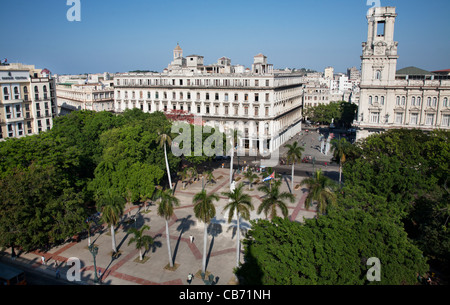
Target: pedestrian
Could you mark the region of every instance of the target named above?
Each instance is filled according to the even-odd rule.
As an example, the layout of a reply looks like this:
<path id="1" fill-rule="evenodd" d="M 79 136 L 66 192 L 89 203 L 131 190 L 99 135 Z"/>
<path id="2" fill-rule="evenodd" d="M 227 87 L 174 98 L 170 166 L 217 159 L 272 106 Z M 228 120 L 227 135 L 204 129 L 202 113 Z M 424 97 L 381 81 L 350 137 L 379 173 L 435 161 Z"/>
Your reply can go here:
<path id="1" fill-rule="evenodd" d="M 101 268 L 100 270 L 99 268 L 98 275 L 98 277 L 101 281 L 102 273 Z"/>
<path id="2" fill-rule="evenodd" d="M 41 256 L 41 261 L 43 265 L 47 264 L 45 262 L 45 257 L 43 256 Z"/>
<path id="3" fill-rule="evenodd" d="M 188 284 L 191 285 L 192 280 L 193 276 L 191 273 L 189 273 L 187 279 Z"/>
<path id="4" fill-rule="evenodd" d="M 194 238 L 191 234 L 189 238 L 190 238 L 190 242 L 192 245 Z"/>

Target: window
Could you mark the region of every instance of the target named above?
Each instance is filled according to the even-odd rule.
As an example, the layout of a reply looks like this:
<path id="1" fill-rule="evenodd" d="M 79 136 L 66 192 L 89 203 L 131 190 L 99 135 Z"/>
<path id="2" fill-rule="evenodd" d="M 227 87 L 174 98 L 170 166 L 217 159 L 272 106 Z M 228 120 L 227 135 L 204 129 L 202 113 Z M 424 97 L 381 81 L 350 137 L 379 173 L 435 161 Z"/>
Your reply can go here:
<path id="1" fill-rule="evenodd" d="M 206 93 L 206 100 L 209 100 L 209 93 Z"/>
<path id="2" fill-rule="evenodd" d="M 416 106 L 416 98 L 414 97 L 412 97 L 412 106 Z"/>
<path id="3" fill-rule="evenodd" d="M 400 106 L 400 98 L 398 95 L 396 98 L 396 105 L 399 106 Z"/>
<path id="4" fill-rule="evenodd" d="M 383 37 L 385 34 L 385 22 L 383 21 L 379 21 L 381 22 L 377 22 L 377 36 L 379 37 Z"/>
<path id="5" fill-rule="evenodd" d="M 417 97 L 417 106 L 421 106 L 421 97 Z"/>
<path id="6" fill-rule="evenodd" d="M 6 119 L 10 119 L 12 114 L 11 113 L 11 107 L 9 106 L 5 106 L 6 118 Z"/>
<path id="7" fill-rule="evenodd" d="M 248 106 L 244 107 L 244 114 L 247 115 L 248 115 L 248 107 L 246 107 Z"/>
<path id="8" fill-rule="evenodd" d="M 269 80 L 266 80 L 266 87 L 269 87 L 270 85 L 270 84 Z"/>
<path id="9" fill-rule="evenodd" d="M 371 112 L 370 121 L 372 123 L 379 123 L 379 121 L 380 113 L 378 112 L 373 112 L 372 114 Z"/>
<path id="10" fill-rule="evenodd" d="M 369 105 L 372 105 L 372 96 L 369 96 Z"/>
<path id="11" fill-rule="evenodd" d="M 431 107 L 431 97 L 428 97 L 427 100 L 427 106 Z"/>
<path id="12" fill-rule="evenodd" d="M 248 101 L 248 94 L 245 94 L 244 99 L 246 101 Z"/>
<path id="13" fill-rule="evenodd" d="M 215 99 L 216 101 L 219 100 L 219 94 L 217 93 L 215 93 Z"/>
<path id="14" fill-rule="evenodd" d="M 417 125 L 418 123 L 418 113 L 412 113 L 410 119 L 410 124 L 413 125 Z"/>
<path id="15" fill-rule="evenodd" d="M 197 106 L 197 113 L 200 113 L 201 111 L 201 107 L 199 106 Z"/>
<path id="16" fill-rule="evenodd" d="M 265 107 L 265 115 L 268 116 L 269 116 L 269 107 Z"/>
<path id="17" fill-rule="evenodd" d="M 255 116 L 259 116 L 259 107 L 255 107 Z"/>
<path id="18" fill-rule="evenodd" d="M 402 106 L 405 106 L 406 103 L 406 99 L 403 95 L 402 100 Z"/>
<path id="19" fill-rule="evenodd" d="M 443 115 L 442 121 L 441 125 L 444 127 L 450 127 L 450 115 Z"/>
<path id="20" fill-rule="evenodd" d="M 27 86 L 23 86 L 25 87 L 23 89 L 25 94 L 28 93 L 28 89 Z"/>
<path id="21" fill-rule="evenodd" d="M 379 70 L 377 70 L 375 75 L 375 79 L 377 80 L 381 80 L 381 71 Z"/>
<path id="22" fill-rule="evenodd" d="M 227 103 L 228 102 L 229 98 L 228 92 L 227 94 L 226 92 L 224 99 Z"/>
<path id="23" fill-rule="evenodd" d="M 208 106 L 206 106 L 206 114 L 209 114 L 210 112 L 210 107 Z"/>
<path id="24" fill-rule="evenodd" d="M 436 107 L 437 105 L 437 99 L 435 96 L 433 99 L 433 107 Z"/>
<path id="25" fill-rule="evenodd" d="M 258 87 L 259 85 L 259 80 L 255 80 L 255 87 Z"/>
<path id="26" fill-rule="evenodd" d="M 403 113 L 396 113 L 395 116 L 395 123 L 398 124 L 402 124 L 403 120 Z"/>
<path id="27" fill-rule="evenodd" d="M 234 99 L 236 101 L 238 101 L 238 94 L 235 94 Z"/>
<path id="28" fill-rule="evenodd" d="M 428 126 L 433 125 L 434 121 L 434 114 L 427 114 L 426 119 L 426 123 L 424 123 Z"/>
<path id="29" fill-rule="evenodd" d="M 266 93 L 265 97 L 265 101 L 268 102 L 269 100 L 269 95 L 270 97 L 269 93 Z"/>
<path id="30" fill-rule="evenodd" d="M 259 94 L 257 93 L 255 93 L 255 102 L 259 102 Z"/>
<path id="31" fill-rule="evenodd" d="M 448 107 L 448 98 L 444 98 L 443 103 L 443 107 Z"/>
<path id="32" fill-rule="evenodd" d="M 385 98 L 383 95 L 381 98 L 381 105 L 384 105 L 385 103 Z"/>
<path id="33" fill-rule="evenodd" d="M 225 106 L 225 115 L 228 115 L 229 114 L 228 107 L 229 106 Z"/>

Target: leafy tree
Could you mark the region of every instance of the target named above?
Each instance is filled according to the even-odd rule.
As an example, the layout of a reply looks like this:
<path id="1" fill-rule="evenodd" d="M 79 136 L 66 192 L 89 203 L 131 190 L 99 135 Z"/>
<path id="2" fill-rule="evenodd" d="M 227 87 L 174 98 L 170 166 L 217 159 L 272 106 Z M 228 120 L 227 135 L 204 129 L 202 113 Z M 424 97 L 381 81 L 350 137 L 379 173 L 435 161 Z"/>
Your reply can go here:
<path id="1" fill-rule="evenodd" d="M 168 249 L 169 261 L 170 267 L 173 267 L 173 262 L 171 249 L 170 244 L 170 238 L 168 222 L 174 214 L 174 207 L 180 205 L 179 199 L 174 196 L 172 190 L 168 189 L 169 190 L 162 190 L 162 189 L 157 192 L 156 198 L 160 200 L 157 211 L 158 216 L 163 217 L 165 221 L 166 231 L 166 238 Z"/>
<path id="2" fill-rule="evenodd" d="M 145 235 L 144 236 L 144 231 L 146 230 L 150 230 L 150 226 L 144 225 L 139 230 L 135 228 L 131 228 L 127 231 L 135 236 L 129 239 L 128 245 L 134 243 L 136 244 L 136 248 L 139 249 L 139 253 L 140 261 L 144 260 L 143 259 L 142 250 L 143 247 L 146 251 L 148 251 L 150 247 L 154 242 L 153 238 L 151 236 Z"/>
<path id="3" fill-rule="evenodd" d="M 288 209 L 285 200 L 289 200 L 292 204 L 295 200 L 295 196 L 293 194 L 286 192 L 281 192 L 280 188 L 281 184 L 281 180 L 277 180 L 273 185 L 263 184 L 257 190 L 264 193 L 262 202 L 258 208 L 257 213 L 265 212 L 266 219 L 270 211 L 271 220 L 277 217 L 277 208 L 279 208 L 286 219 L 288 215 Z"/>
<path id="4" fill-rule="evenodd" d="M 87 214 L 87 210 L 84 204 L 82 196 L 72 188 L 60 183 L 64 175 L 51 166 L 44 166 L 32 163 L 26 170 L 17 170 L 0 180 L 0 233 L 0 246 L 9 247 L 19 246 L 26 251 L 37 249 L 46 250 L 51 245 L 62 241 L 82 231 L 84 226 L 83 222 Z"/>
<path id="5" fill-rule="evenodd" d="M 206 271 L 206 259 L 207 237 L 207 224 L 209 224 L 212 218 L 214 218 L 216 214 L 216 210 L 214 205 L 214 201 L 218 201 L 220 197 L 216 194 L 207 195 L 206 189 L 194 195 L 193 199 L 194 209 L 194 214 L 200 221 L 204 223 L 204 243 L 202 265 L 202 270 L 204 274 Z"/>
<path id="6" fill-rule="evenodd" d="M 356 210 L 332 211 L 327 215 L 314 219 L 306 220 L 304 224 L 290 221 L 286 219 L 276 218 L 270 222 L 266 220 L 251 221 L 252 227 L 245 242 L 245 263 L 236 270 L 236 274 L 243 279 L 244 284 L 259 285 L 359 285 L 374 284 L 389 285 L 412 284 L 417 282 L 416 273 L 424 274 L 428 267 L 420 250 L 410 241 L 402 228 L 385 218 L 376 218 L 365 212 Z M 367 274 L 371 266 L 367 266 L 367 260 L 372 257 L 379 258 L 381 263 L 381 282 L 368 282 Z"/>
<path id="7" fill-rule="evenodd" d="M 334 205 L 336 202 L 335 185 L 333 181 L 325 176 L 323 174 L 321 170 L 317 170 L 314 177 L 304 179 L 300 184 L 306 186 L 309 191 L 309 193 L 305 201 L 305 208 L 308 209 L 312 204 L 315 200 L 318 204 L 318 208 L 320 213 L 325 214 L 328 205 Z"/>
<path id="8" fill-rule="evenodd" d="M 245 194 L 243 189 L 244 185 L 240 184 L 231 192 L 225 192 L 221 193 L 229 199 L 229 203 L 225 206 L 223 210 L 224 212 L 228 210 L 228 223 L 232 223 L 231 222 L 236 213 L 237 222 L 236 253 L 236 265 L 238 268 L 240 261 L 240 219 L 241 217 L 246 220 L 250 220 L 250 213 L 254 208 L 252 202 L 251 196 Z"/>
<path id="9" fill-rule="evenodd" d="M 293 189 L 294 191 L 294 170 L 295 164 L 301 161 L 302 155 L 303 150 L 304 152 L 304 147 L 298 145 L 298 142 L 294 142 L 293 144 L 286 144 L 285 146 L 288 150 L 287 149 L 286 155 L 287 163 L 292 163 L 292 168 L 291 189 L 291 193 Z"/>

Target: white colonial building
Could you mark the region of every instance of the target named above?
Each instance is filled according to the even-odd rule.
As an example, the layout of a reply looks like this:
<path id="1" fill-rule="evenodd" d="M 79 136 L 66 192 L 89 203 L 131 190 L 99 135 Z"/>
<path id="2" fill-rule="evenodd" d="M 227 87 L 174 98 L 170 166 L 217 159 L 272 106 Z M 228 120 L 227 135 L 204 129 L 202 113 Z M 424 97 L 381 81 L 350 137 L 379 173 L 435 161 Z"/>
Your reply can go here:
<path id="1" fill-rule="evenodd" d="M 182 49 L 178 44 L 174 51 L 174 61 L 161 73 L 132 73 L 116 74 L 114 83 L 115 91 L 115 97 L 114 108 L 116 112 L 122 112 L 127 109 L 138 108 L 145 112 L 163 111 L 169 113 L 173 111 L 182 111 L 202 118 L 204 125 L 219 127 L 222 132 L 232 129 L 240 130 L 241 138 L 239 147 L 252 151 L 259 149 L 266 151 L 272 151 L 278 148 L 301 130 L 303 85 L 301 74 L 291 73 L 275 73 L 272 65 L 267 63 L 267 57 L 261 54 L 256 55 L 251 70 L 240 65 L 232 66 L 231 60 L 225 57 L 220 58 L 217 63 L 205 67 L 203 57 L 198 55 L 191 55 L 184 58 Z"/>
<path id="2" fill-rule="evenodd" d="M 450 97 L 450 76 L 425 71 L 415 68 L 404 69 L 397 72 L 397 61 L 399 57 L 397 52 L 398 42 L 394 41 L 394 26 L 397 15 L 394 7 L 378 7 L 369 10 L 368 21 L 368 35 L 367 42 L 363 43 L 361 91 L 357 122 L 356 123 L 358 128 L 357 139 L 365 138 L 374 133 L 379 133 L 391 129 L 406 128 L 430 131 L 436 129 L 449 129 L 450 107 L 449 101 Z"/>
<path id="3" fill-rule="evenodd" d="M 0 64 L 0 84 L 1 88 L 0 97 L 0 140 L 11 138 L 18 138 L 36 134 L 42 131 L 50 130 L 53 126 L 53 119 L 56 115 L 56 107 L 55 84 L 50 72 L 46 69 L 37 69 L 32 65 L 26 65 L 18 63 Z"/>

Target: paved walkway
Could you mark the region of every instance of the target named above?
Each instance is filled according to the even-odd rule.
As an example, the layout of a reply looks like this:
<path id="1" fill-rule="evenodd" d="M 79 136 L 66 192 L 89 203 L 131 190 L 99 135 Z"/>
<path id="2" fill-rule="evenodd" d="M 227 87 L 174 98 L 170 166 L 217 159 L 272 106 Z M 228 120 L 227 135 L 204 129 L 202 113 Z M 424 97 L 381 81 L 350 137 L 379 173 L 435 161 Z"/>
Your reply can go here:
<path id="1" fill-rule="evenodd" d="M 175 194 L 180 200 L 180 206 L 175 209 L 175 213 L 169 223 L 169 232 L 172 252 L 176 269 L 172 271 L 165 268 L 169 262 L 166 240 L 165 220 L 156 215 L 156 205 L 151 205 L 147 214 L 144 207 L 134 206 L 127 206 L 124 214 L 126 219 L 129 215 L 137 215 L 136 223 L 130 225 L 122 224 L 115 231 L 117 245 L 120 256 L 114 259 L 111 258 L 112 251 L 110 230 L 108 226 L 95 233 L 91 238 L 99 250 L 96 260 L 96 265 L 101 274 L 103 284 L 114 285 L 187 285 L 186 278 L 189 273 L 196 274 L 202 266 L 204 224 L 197 220 L 193 211 L 192 196 L 201 190 L 202 184 L 201 180 L 182 189 L 181 182 L 177 186 Z M 207 271 L 214 275 L 218 285 L 234 284 L 234 276 L 233 271 L 236 261 L 236 220 L 227 223 L 227 214 L 222 211 L 228 200 L 220 193 L 229 191 L 229 169 L 221 168 L 214 171 L 214 175 L 217 179 L 216 184 L 209 184 L 205 187 L 209 193 L 217 193 L 220 197 L 220 201 L 216 203 L 216 216 L 208 227 L 207 262 Z M 69 268 L 65 263 L 70 258 L 74 257 L 80 259 L 81 265 L 81 284 L 92 284 L 94 277 L 93 258 L 87 247 L 89 242 L 86 238 L 78 242 L 71 242 L 58 246 L 45 253 L 37 252 L 23 253 L 15 261 L 28 268 L 33 268 L 51 274 L 56 274 L 56 265 L 60 267 L 62 280 L 66 278 L 66 273 Z M 139 253 L 134 244 L 128 245 L 129 237 L 126 230 L 132 226 L 140 227 L 144 224 L 150 225 L 150 229 L 146 234 L 151 235 L 155 241 L 154 245 L 144 256 L 147 260 L 143 263 L 139 262 Z M 295 203 L 289 205 L 289 216 L 292 221 L 302 222 L 304 218 L 311 218 L 315 216 L 315 211 L 304 209 L 304 202 L 307 194 L 301 189 L 292 191 L 296 198 Z M 255 210 L 251 212 L 251 219 L 266 218 L 263 214 L 257 216 L 256 211 L 262 200 L 255 184 L 252 191 L 247 191 L 252 197 Z M 241 239 L 250 227 L 250 222 L 241 220 Z M 7 249 L 0 258 L 3 262 L 10 260 L 11 249 Z M 195 277 L 191 285 L 205 285 L 200 277 Z M 236 175 L 237 183 L 246 182 L 242 175 Z M 282 191 L 289 191 L 285 181 L 282 186 Z M 42 265 L 41 256 L 45 257 L 46 265 Z M 193 243 L 189 242 L 191 234 L 194 239 Z M 303 178 L 296 177 L 296 184 Z M 241 253 L 241 263 L 244 257 Z"/>

